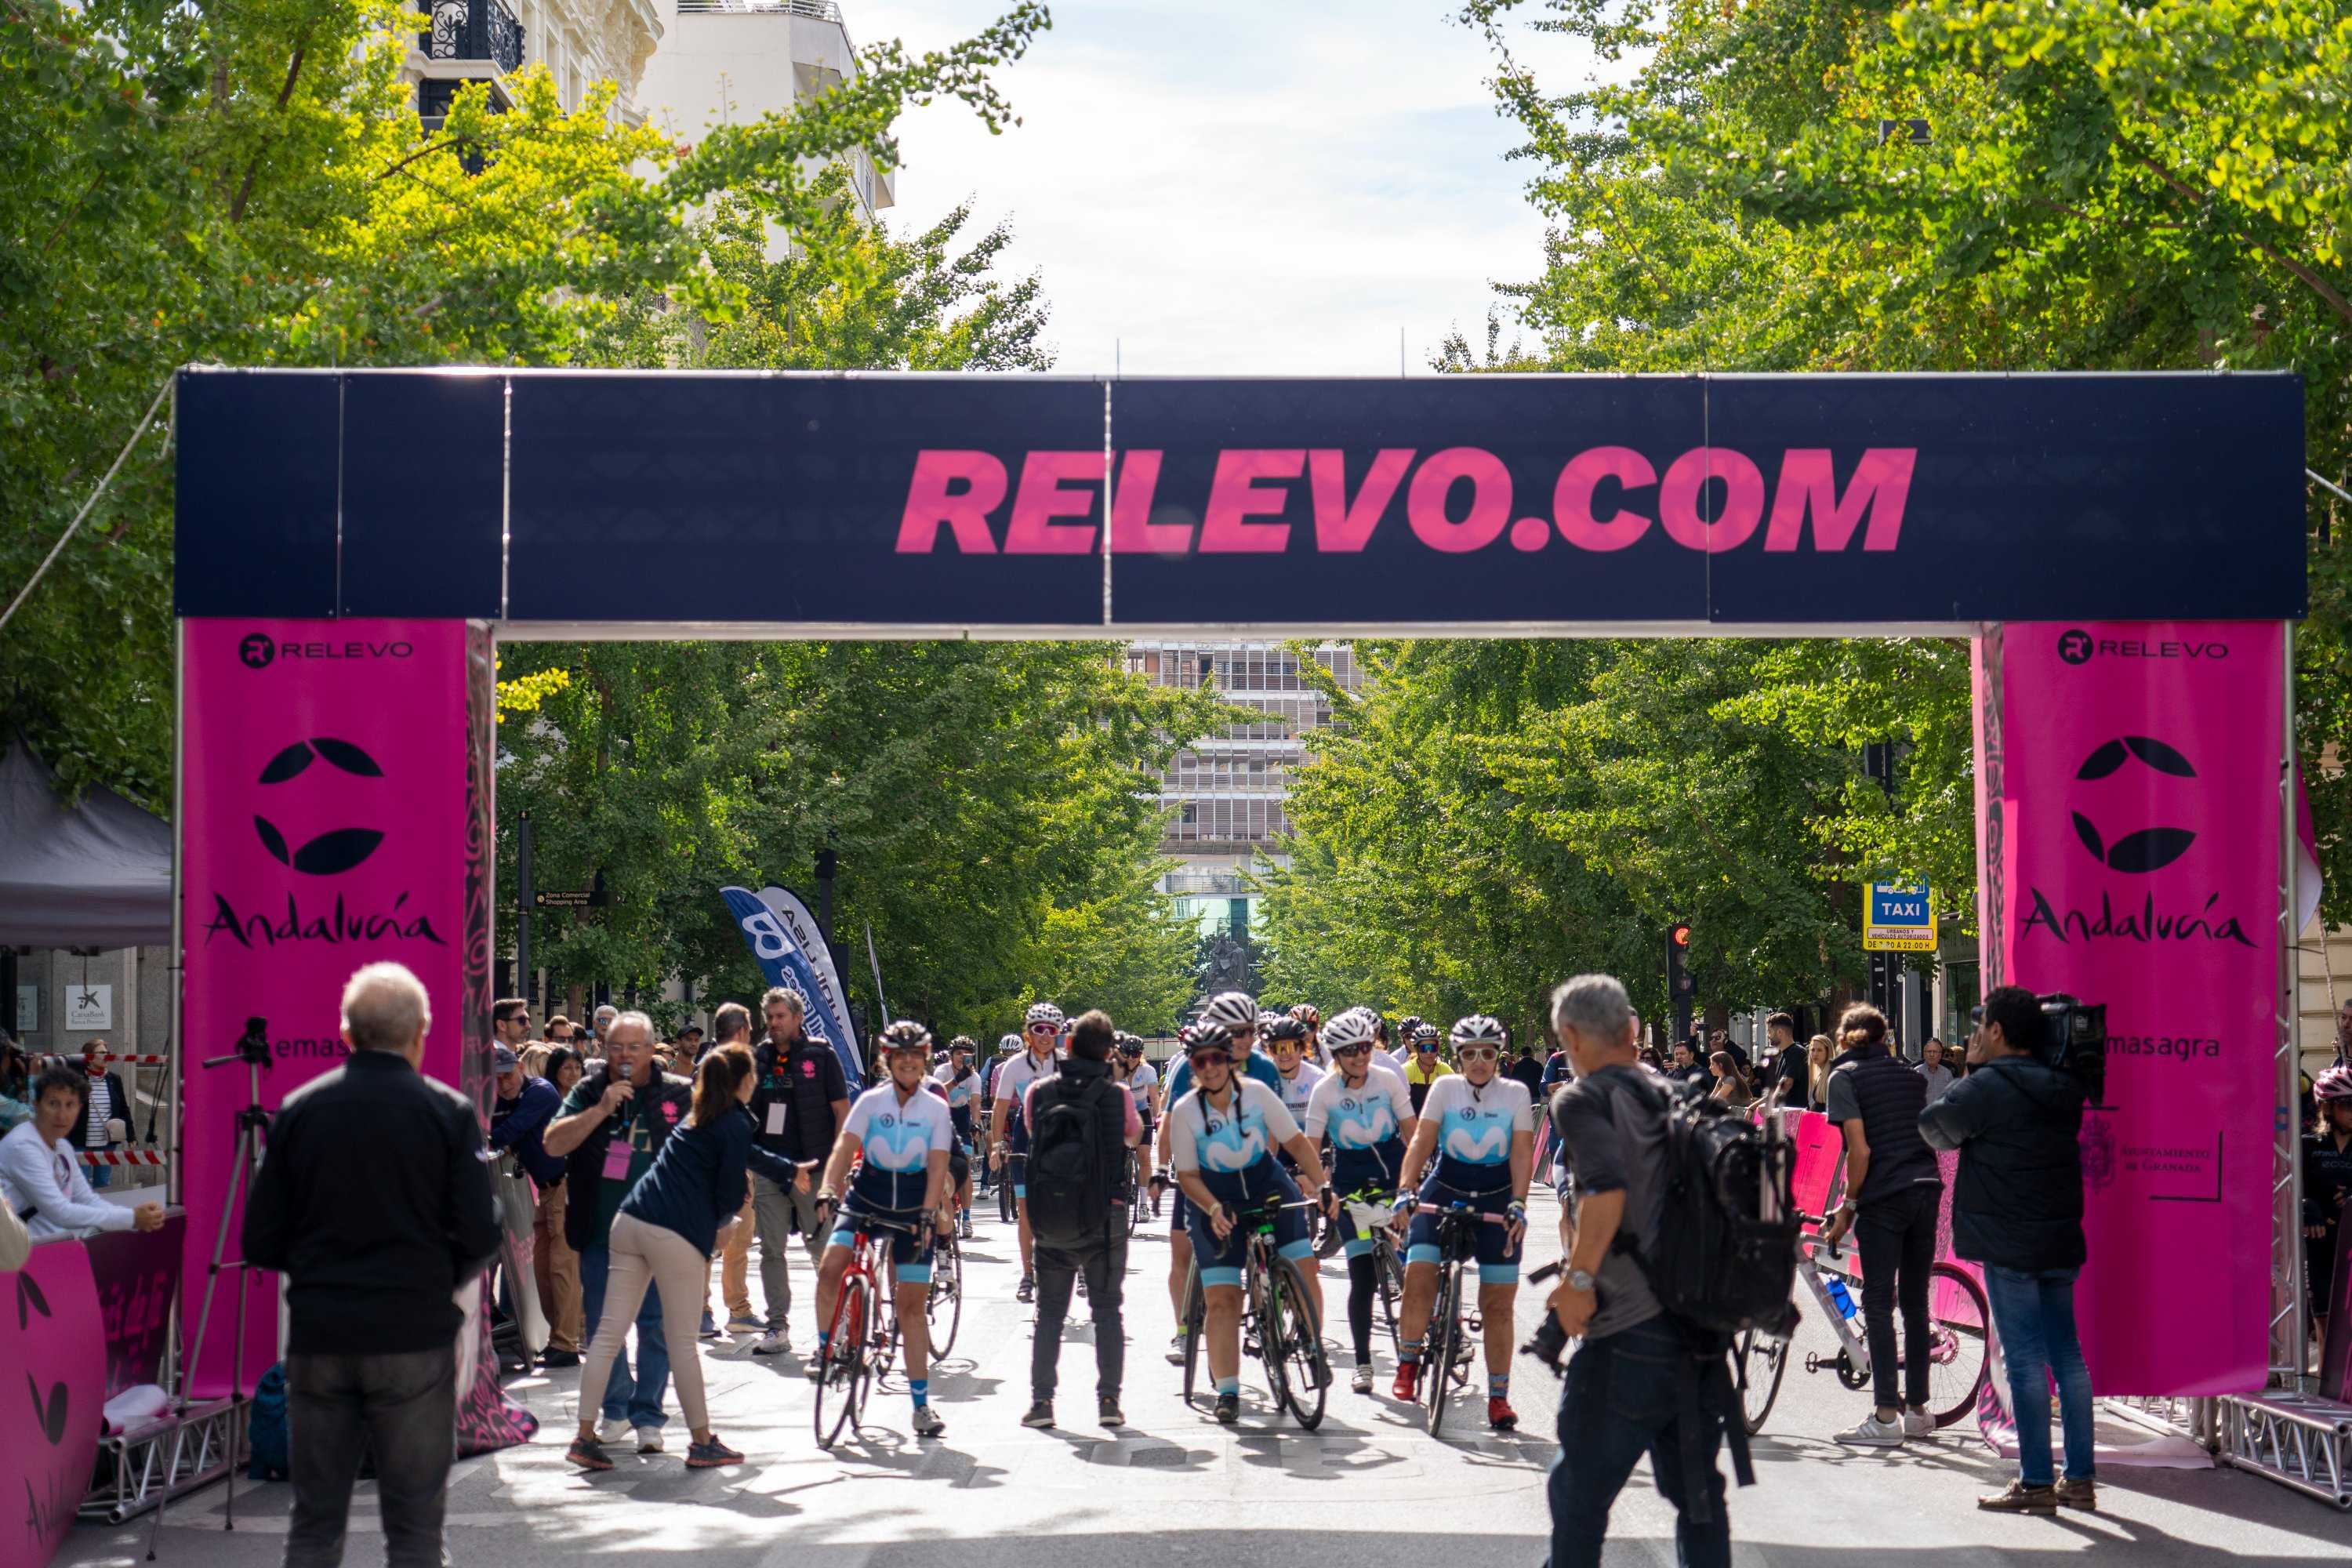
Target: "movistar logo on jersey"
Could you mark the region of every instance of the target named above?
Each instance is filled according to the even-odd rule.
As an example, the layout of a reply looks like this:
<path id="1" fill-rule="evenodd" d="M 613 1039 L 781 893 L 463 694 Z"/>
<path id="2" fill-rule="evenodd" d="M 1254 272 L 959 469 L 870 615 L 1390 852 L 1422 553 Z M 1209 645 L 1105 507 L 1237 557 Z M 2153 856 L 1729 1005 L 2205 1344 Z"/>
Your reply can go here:
<path id="1" fill-rule="evenodd" d="M 1228 1173 L 1243 1171 L 1265 1157 L 1266 1149 L 1263 1115 L 1243 1108 L 1237 1114 L 1223 1118 L 1210 1117 L 1205 1133 L 1196 1142 L 1202 1168 Z"/>
<path id="2" fill-rule="evenodd" d="M 874 1118 L 864 1142 L 866 1154 L 882 1169 L 897 1173 L 910 1172 L 922 1166 L 928 1156 L 929 1142 L 924 1126 L 914 1119 L 903 1119 L 887 1111 Z"/>
<path id="3" fill-rule="evenodd" d="M 1332 1121 L 1332 1139 L 1339 1147 L 1358 1149 L 1373 1147 L 1397 1136 L 1399 1126 L 1387 1095 L 1360 1098 L 1350 1095 L 1339 1098 L 1337 1115 Z"/>
<path id="4" fill-rule="evenodd" d="M 1444 1115 L 1441 1146 L 1446 1156 L 1466 1163 L 1484 1164 L 1500 1163 L 1509 1157 L 1513 1130 L 1506 1110 L 1465 1106 L 1451 1109 Z"/>

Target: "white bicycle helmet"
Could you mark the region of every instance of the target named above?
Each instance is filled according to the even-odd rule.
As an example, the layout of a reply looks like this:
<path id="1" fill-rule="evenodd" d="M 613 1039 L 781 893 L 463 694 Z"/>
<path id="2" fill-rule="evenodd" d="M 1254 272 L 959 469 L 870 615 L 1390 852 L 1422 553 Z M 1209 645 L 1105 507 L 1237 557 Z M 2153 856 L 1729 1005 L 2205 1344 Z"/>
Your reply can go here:
<path id="1" fill-rule="evenodd" d="M 1457 1047 L 1473 1045 L 1503 1047 L 1507 1042 L 1507 1029 L 1497 1018 L 1485 1015 L 1471 1015 L 1457 1020 L 1451 1031 L 1452 1043 Z"/>
<path id="2" fill-rule="evenodd" d="M 1066 1021 L 1063 1012 L 1055 1004 L 1045 1000 L 1033 1004 L 1027 1010 L 1024 1020 L 1024 1026 L 1033 1026 L 1041 1024 L 1050 1025 L 1058 1032 L 1064 1027 Z"/>
<path id="3" fill-rule="evenodd" d="M 1335 1054 L 1359 1047 L 1375 1045 L 1377 1037 L 1373 1015 L 1361 1008 L 1350 1008 L 1329 1019 L 1321 1030 L 1321 1041 L 1327 1050 Z"/>
<path id="4" fill-rule="evenodd" d="M 1223 1026 L 1229 1031 L 1248 1030 L 1255 1033 L 1258 1026 L 1259 1010 L 1255 998 L 1238 991 L 1227 991 L 1212 997 L 1202 1007 L 1198 1016 L 1199 1022 L 1213 1022 Z"/>

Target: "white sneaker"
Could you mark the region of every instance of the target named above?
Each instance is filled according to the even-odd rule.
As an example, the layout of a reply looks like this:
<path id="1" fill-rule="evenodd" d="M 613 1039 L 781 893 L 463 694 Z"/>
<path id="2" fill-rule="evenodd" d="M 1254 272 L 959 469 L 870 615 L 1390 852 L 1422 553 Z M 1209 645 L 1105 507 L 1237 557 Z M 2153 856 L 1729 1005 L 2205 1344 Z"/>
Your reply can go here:
<path id="1" fill-rule="evenodd" d="M 1937 1431 L 1933 1418 L 1925 1412 L 1906 1410 L 1902 1413 L 1901 1420 L 1904 1435 L 1906 1439 L 1934 1440 Z"/>
<path id="2" fill-rule="evenodd" d="M 791 1349 L 787 1331 L 778 1328 L 769 1331 L 752 1345 L 751 1353 L 762 1356 L 772 1356 L 788 1353 Z"/>
<path id="3" fill-rule="evenodd" d="M 607 1444 L 616 1444 L 630 1436 L 634 1428 L 625 1417 L 604 1419 L 598 1428 L 598 1435 L 601 1441 Z"/>
<path id="4" fill-rule="evenodd" d="M 944 1420 L 933 1407 L 928 1404 L 912 1408 L 912 1428 L 918 1436 L 937 1436 L 943 1433 L 945 1426 Z"/>
<path id="5" fill-rule="evenodd" d="M 1167 1356 L 1169 1363 L 1181 1366 L 1185 1360 L 1187 1346 L 1187 1335 L 1180 1331 L 1172 1339 Z"/>
<path id="6" fill-rule="evenodd" d="M 651 1426 L 636 1427 L 637 1451 L 641 1454 L 654 1454 L 662 1452 L 664 1447 L 661 1428 Z"/>
<path id="7" fill-rule="evenodd" d="M 1351 1380 L 1351 1390 L 1358 1394 L 1370 1394 L 1374 1386 L 1374 1369 L 1368 1363 L 1356 1366 Z"/>
<path id="8" fill-rule="evenodd" d="M 1851 1430 L 1836 1435 L 1836 1442 L 1853 1446 L 1900 1447 L 1906 1439 L 1906 1425 L 1900 1418 L 1891 1421 L 1881 1422 L 1873 1412 Z"/>

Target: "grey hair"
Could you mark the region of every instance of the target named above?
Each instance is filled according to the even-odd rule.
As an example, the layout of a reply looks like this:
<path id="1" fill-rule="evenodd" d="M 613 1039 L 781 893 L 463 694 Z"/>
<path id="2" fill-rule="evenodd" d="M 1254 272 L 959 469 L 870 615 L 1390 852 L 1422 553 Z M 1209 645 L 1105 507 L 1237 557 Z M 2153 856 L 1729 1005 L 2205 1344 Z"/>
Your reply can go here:
<path id="1" fill-rule="evenodd" d="M 768 1005 L 782 1004 L 797 1016 L 805 1016 L 807 1010 L 807 1000 L 800 991 L 789 986 L 779 985 L 770 988 L 763 995 L 761 1001 L 762 1011 Z"/>
<path id="2" fill-rule="evenodd" d="M 656 1041 L 655 1026 L 649 1016 L 642 1011 L 630 1010 L 619 1012 L 603 1032 L 608 1040 L 613 1032 L 625 1026 L 641 1030 L 642 1038 L 639 1043 L 650 1045 Z"/>
<path id="3" fill-rule="evenodd" d="M 354 973 L 347 984 L 341 1001 L 341 1028 L 355 1050 L 404 1051 L 431 1027 L 429 996 L 424 984 L 409 969 L 394 961 L 367 964 Z"/>
<path id="4" fill-rule="evenodd" d="M 1563 1033 L 1571 1027 L 1590 1037 L 1612 1040 L 1623 1033 L 1634 1012 L 1628 994 L 1621 981 L 1603 973 L 1577 975 L 1557 987 L 1551 995 L 1551 1016 L 1555 1030 Z"/>
<path id="5" fill-rule="evenodd" d="M 612 1015 L 616 1022 L 620 1012 L 618 1008 L 610 1004 L 605 1004 L 595 1008 L 592 1016 L 592 1019 L 602 1020 Z"/>

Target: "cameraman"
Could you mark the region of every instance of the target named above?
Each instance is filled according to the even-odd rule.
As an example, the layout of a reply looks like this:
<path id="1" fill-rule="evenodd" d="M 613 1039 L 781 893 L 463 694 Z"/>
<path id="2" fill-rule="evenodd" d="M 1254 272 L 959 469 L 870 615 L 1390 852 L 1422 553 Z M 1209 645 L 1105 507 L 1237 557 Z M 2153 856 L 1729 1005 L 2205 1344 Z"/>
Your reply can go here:
<path id="1" fill-rule="evenodd" d="M 2095 1511 L 2092 1384 L 2076 1331 L 2073 1287 L 2086 1257 L 2078 1138 L 2086 1092 L 2077 1079 L 2045 1064 L 2045 1020 L 2033 992 L 2014 985 L 1997 988 L 1984 999 L 1967 1053 L 1973 1070 L 1920 1114 L 1919 1130 L 1930 1146 L 1960 1152 L 1952 1204 L 1954 1251 L 1979 1265 L 2006 1363 L 2020 1452 L 2020 1479 L 2001 1493 L 1978 1500 L 1981 1510 L 2051 1516 L 2060 1505 Z M 2053 1373 L 2059 1389 L 2065 1465 L 2054 1486 L 2049 1435 L 2049 1386 Z"/>

